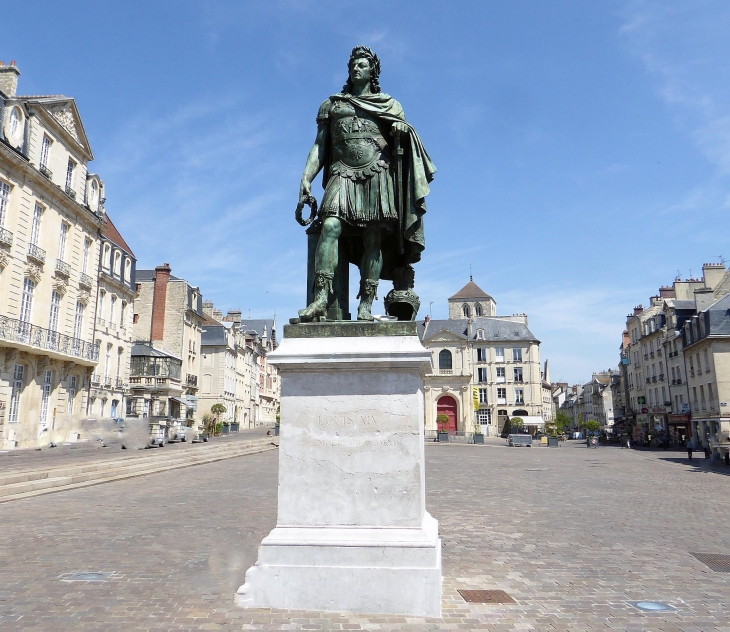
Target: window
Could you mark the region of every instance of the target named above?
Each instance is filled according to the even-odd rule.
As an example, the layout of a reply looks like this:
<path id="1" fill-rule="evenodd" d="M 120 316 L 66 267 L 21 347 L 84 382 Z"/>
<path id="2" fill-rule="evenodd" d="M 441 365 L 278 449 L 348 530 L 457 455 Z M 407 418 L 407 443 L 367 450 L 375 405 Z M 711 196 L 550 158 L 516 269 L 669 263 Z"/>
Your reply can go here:
<path id="1" fill-rule="evenodd" d="M 702 372 L 700 358 L 700 357 L 699 353 L 696 354 L 697 374 L 701 376 Z"/>
<path id="2" fill-rule="evenodd" d="M 88 269 L 88 263 L 91 245 L 91 242 L 87 237 L 84 242 L 82 261 L 82 267 L 81 272 L 86 274 Z"/>
<path id="3" fill-rule="evenodd" d="M 123 300 L 120 307 L 120 320 L 119 325 L 121 329 L 124 329 L 126 324 L 126 311 L 127 303 Z"/>
<path id="4" fill-rule="evenodd" d="M 62 222 L 61 227 L 59 241 L 59 246 L 58 257 L 61 261 L 65 261 L 66 247 L 67 239 L 70 226 L 66 222 Z"/>
<path id="5" fill-rule="evenodd" d="M 710 409 L 714 409 L 715 407 L 715 403 L 713 387 L 711 383 L 708 383 L 707 388 L 708 386 L 708 391 L 709 405 Z"/>
<path id="6" fill-rule="evenodd" d="M 111 416 L 112 418 L 116 418 L 117 416 L 118 402 L 119 404 L 118 400 L 112 400 L 111 407 Z"/>
<path id="7" fill-rule="evenodd" d="M 44 208 L 40 205 L 36 203 L 35 205 L 32 223 L 31 228 L 30 243 L 33 245 L 38 245 L 40 234 L 40 230 L 42 217 L 44 212 Z"/>
<path id="8" fill-rule="evenodd" d="M 693 397 L 694 411 L 697 412 L 699 411 L 698 404 L 697 394 L 697 390 L 696 387 L 693 387 Z"/>
<path id="9" fill-rule="evenodd" d="M 675 374 L 675 367 L 671 367 L 671 378 L 673 383 L 674 383 L 676 379 Z"/>
<path id="10" fill-rule="evenodd" d="M 125 258 L 125 270 L 124 279 L 128 284 L 131 280 L 131 261 L 127 258 Z"/>
<path id="11" fill-rule="evenodd" d="M 97 318 L 97 322 L 102 325 L 105 323 L 103 317 L 105 308 L 106 294 L 106 290 L 101 290 L 99 296 L 99 301 Z"/>
<path id="12" fill-rule="evenodd" d="M 49 417 L 49 406 L 52 384 L 52 371 L 46 369 L 44 376 L 41 404 L 40 423 L 40 431 L 42 432 L 48 429 Z"/>
<path id="13" fill-rule="evenodd" d="M 439 354 L 439 370 L 442 371 L 446 370 L 451 371 L 452 369 L 452 355 L 450 351 L 446 349 L 442 349 Z"/>
<path id="14" fill-rule="evenodd" d="M 103 397 L 100 401 L 99 410 L 99 415 L 100 417 L 104 417 L 107 399 Z"/>
<path id="15" fill-rule="evenodd" d="M 478 422 L 482 425 L 487 425 L 491 424 L 491 409 L 481 409 L 477 411 L 477 418 Z"/>
<path id="16" fill-rule="evenodd" d="M 30 279 L 26 277 L 24 281 L 22 296 L 21 300 L 20 319 L 22 322 L 29 323 L 31 319 L 33 296 L 35 288 L 35 283 Z"/>
<path id="17" fill-rule="evenodd" d="M 61 294 L 54 290 L 52 293 L 48 328 L 50 332 L 48 338 L 49 346 L 56 348 L 58 344 L 58 338 L 57 331 L 58 333 L 59 316 L 61 304 Z"/>
<path id="18" fill-rule="evenodd" d="M 506 392 L 506 388 L 497 388 L 497 392 L 498 404 L 506 404 L 506 398 L 507 396 Z"/>
<path id="19" fill-rule="evenodd" d="M 74 330 L 73 337 L 79 340 L 82 336 L 82 332 L 84 313 L 85 308 L 83 303 L 77 300 L 76 306 L 74 324 Z"/>
<path id="20" fill-rule="evenodd" d="M 667 401 L 666 396 L 666 391 L 664 386 L 662 386 L 662 402 L 666 402 Z"/>
<path id="21" fill-rule="evenodd" d="M 8 422 L 13 423 L 17 423 L 18 421 L 20 406 L 20 397 L 23 387 L 24 369 L 24 365 L 15 365 L 14 370 L 9 416 Z"/>
<path id="22" fill-rule="evenodd" d="M 478 329 L 477 332 L 477 339 L 479 340 L 483 340 L 484 338 L 484 330 L 482 329 Z"/>
<path id="23" fill-rule="evenodd" d="M 67 410 L 68 414 L 74 414 L 75 399 L 77 387 L 77 376 L 70 376 L 67 405 Z"/>
<path id="24" fill-rule="evenodd" d="M 47 168 L 48 164 L 50 149 L 52 142 L 49 137 L 44 135 L 42 142 L 40 160 L 40 166 L 43 170 Z"/>
<path id="25" fill-rule="evenodd" d="M 704 386 L 700 384 L 700 390 L 701 408 L 704 412 L 706 410 L 705 393 Z"/>
<path id="26" fill-rule="evenodd" d="M 512 357 L 513 361 L 522 361 L 522 349 L 520 348 L 513 348 L 512 351 Z"/>
<path id="27" fill-rule="evenodd" d="M 119 251 L 115 251 L 114 256 L 114 274 L 118 276 L 121 276 L 121 254 Z"/>
<path id="28" fill-rule="evenodd" d="M 680 367 L 677 367 L 676 370 L 676 377 L 678 382 L 681 382 L 682 379 Z"/>
<path id="29" fill-rule="evenodd" d="M 694 370 L 693 359 L 691 355 L 688 355 L 689 363 L 689 375 L 690 377 L 694 377 Z"/>
<path id="30" fill-rule="evenodd" d="M 495 361 L 498 362 L 504 362 L 505 360 L 505 352 L 504 348 L 496 348 L 495 351 Z"/>
<path id="31" fill-rule="evenodd" d="M 113 344 L 111 343 L 107 343 L 106 355 L 105 357 L 104 380 L 105 384 L 109 383 L 110 377 L 110 373 L 111 351 Z"/>
<path id="32" fill-rule="evenodd" d="M 487 360 L 487 349 L 485 348 L 477 348 L 477 361 L 482 362 L 486 362 Z"/>
<path id="33" fill-rule="evenodd" d="M 88 203 L 91 205 L 95 204 L 98 196 L 98 185 L 96 180 L 92 180 L 89 189 L 89 198 Z"/>
<path id="34" fill-rule="evenodd" d="M 675 411 L 674 409 L 675 414 L 677 414 L 681 413 L 681 411 L 679 403 L 679 396 L 677 395 L 675 395 Z"/>
<path id="35" fill-rule="evenodd" d="M 10 186 L 6 183 L 0 180 L 0 227 L 3 227 L 5 224 L 5 219 L 9 202 Z"/>
<path id="36" fill-rule="evenodd" d="M 17 107 L 13 107 L 11 110 L 9 119 L 10 123 L 9 134 L 12 139 L 17 139 L 20 134 L 20 127 L 22 120 L 22 115 L 20 109 Z"/>
<path id="37" fill-rule="evenodd" d="M 514 382 L 518 382 L 519 383 L 523 382 L 523 369 L 520 367 L 515 367 L 513 371 L 514 371 Z"/>
<path id="38" fill-rule="evenodd" d="M 506 382 L 506 368 L 504 367 L 497 367 L 496 370 L 496 382 L 498 383 L 502 383 Z"/>
<path id="39" fill-rule="evenodd" d="M 705 372 L 709 373 L 710 369 L 709 362 L 708 354 L 708 350 L 706 348 L 704 351 L 705 371 Z"/>
<path id="40" fill-rule="evenodd" d="M 104 244 L 103 253 L 103 261 L 102 266 L 109 271 L 111 263 L 111 248 L 109 244 Z"/>
<path id="41" fill-rule="evenodd" d="M 485 368 L 478 368 L 478 381 L 481 383 L 486 383 L 487 381 L 487 369 Z"/>
<path id="42" fill-rule="evenodd" d="M 488 402 L 488 389 L 484 388 L 479 388 L 479 403 L 482 404 L 487 404 Z"/>
<path id="43" fill-rule="evenodd" d="M 470 309 L 468 305 L 464 304 L 462 308 L 464 318 L 470 318 Z"/>
<path id="44" fill-rule="evenodd" d="M 524 389 L 520 388 L 516 388 L 515 391 L 515 405 L 524 405 Z"/>
<path id="45" fill-rule="evenodd" d="M 66 182 L 65 186 L 67 191 L 71 191 L 73 188 L 74 171 L 77 164 L 71 159 L 69 159 L 67 166 Z"/>
<path id="46" fill-rule="evenodd" d="M 477 303 L 475 306 L 475 315 L 479 317 L 483 315 L 482 307 L 481 304 Z"/>
<path id="47" fill-rule="evenodd" d="M 649 399 L 649 406 L 653 407 L 654 406 L 654 402 L 653 393 L 650 388 L 648 391 Z"/>
<path id="48" fill-rule="evenodd" d="M 109 323 L 110 325 L 114 324 L 115 320 L 114 321 L 115 309 L 117 299 L 116 295 L 111 295 L 110 300 L 109 319 Z"/>

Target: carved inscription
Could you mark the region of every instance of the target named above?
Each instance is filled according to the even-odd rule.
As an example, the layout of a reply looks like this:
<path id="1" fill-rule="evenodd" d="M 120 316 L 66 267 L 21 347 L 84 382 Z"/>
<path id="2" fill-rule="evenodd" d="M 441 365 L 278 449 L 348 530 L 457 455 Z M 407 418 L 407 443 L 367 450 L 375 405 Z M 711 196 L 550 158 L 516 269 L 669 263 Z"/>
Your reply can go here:
<path id="1" fill-rule="evenodd" d="M 339 413 L 337 414 L 331 414 L 319 415 L 317 421 L 319 427 L 324 428 L 333 427 L 337 428 L 356 427 L 372 427 L 376 425 L 375 415 L 351 413 Z"/>
<path id="2" fill-rule="evenodd" d="M 310 438 L 304 442 L 311 447 L 338 448 L 353 448 L 366 450 L 371 449 L 379 449 L 387 447 L 396 447 L 400 448 L 402 445 L 402 439 L 394 437 L 379 439 L 362 439 L 355 437 L 344 437 L 340 438 L 332 438 L 322 439 Z"/>

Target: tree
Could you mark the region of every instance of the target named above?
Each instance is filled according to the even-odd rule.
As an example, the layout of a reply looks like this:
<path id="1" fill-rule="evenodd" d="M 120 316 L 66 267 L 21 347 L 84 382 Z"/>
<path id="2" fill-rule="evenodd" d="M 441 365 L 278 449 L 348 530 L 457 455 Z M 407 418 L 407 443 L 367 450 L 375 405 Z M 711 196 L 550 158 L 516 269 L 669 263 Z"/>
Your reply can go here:
<path id="1" fill-rule="evenodd" d="M 449 419 L 448 415 L 442 413 L 437 415 L 436 420 L 439 432 L 448 432 Z"/>
<path id="2" fill-rule="evenodd" d="M 217 416 L 220 415 L 224 414 L 227 410 L 226 406 L 222 404 L 218 403 L 215 403 L 211 408 L 211 412 Z"/>
<path id="3" fill-rule="evenodd" d="M 566 414 L 562 412 L 558 412 L 556 416 L 555 423 L 556 429 L 559 434 L 564 434 L 572 425 L 572 419 Z"/>
<path id="4" fill-rule="evenodd" d="M 601 427 L 600 423 L 594 420 L 587 420 L 584 425 L 587 431 L 594 433 L 598 431 L 600 431 Z"/>
<path id="5" fill-rule="evenodd" d="M 209 419 L 208 434 L 211 435 L 219 434 L 222 429 L 222 421 L 220 424 L 221 430 L 218 429 L 218 424 L 216 423 L 219 416 L 225 413 L 227 409 L 225 405 L 217 403 L 211 406 L 211 411 L 215 416 Z"/>

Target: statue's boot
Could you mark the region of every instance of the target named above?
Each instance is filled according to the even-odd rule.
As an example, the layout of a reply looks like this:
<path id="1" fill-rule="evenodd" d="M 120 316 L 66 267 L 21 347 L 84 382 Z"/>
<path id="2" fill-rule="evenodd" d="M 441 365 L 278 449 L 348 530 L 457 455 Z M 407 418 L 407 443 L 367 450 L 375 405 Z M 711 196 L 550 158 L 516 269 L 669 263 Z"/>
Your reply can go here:
<path id="1" fill-rule="evenodd" d="M 332 292 L 332 281 L 335 274 L 324 272 L 317 272 L 315 275 L 315 297 L 312 303 L 298 313 L 300 320 L 304 322 L 308 322 L 320 317 L 326 317 L 329 297 Z"/>
<path id="2" fill-rule="evenodd" d="M 378 281 L 369 280 L 361 281 L 360 292 L 357 297 L 361 299 L 358 309 L 358 314 L 357 319 L 360 321 L 374 321 L 371 311 L 372 309 L 373 300 L 377 298 L 377 293 Z"/>

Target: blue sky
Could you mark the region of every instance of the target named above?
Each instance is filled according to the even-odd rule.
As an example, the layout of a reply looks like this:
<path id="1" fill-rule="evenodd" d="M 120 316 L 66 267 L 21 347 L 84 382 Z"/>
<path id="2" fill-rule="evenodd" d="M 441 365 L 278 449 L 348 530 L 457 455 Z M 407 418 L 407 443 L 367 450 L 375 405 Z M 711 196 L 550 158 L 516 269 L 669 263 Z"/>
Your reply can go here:
<path id="1" fill-rule="evenodd" d="M 496 299 L 499 314 L 527 312 L 554 379 L 585 382 L 593 371 L 616 365 L 626 313 L 677 276 L 700 276 L 702 263 L 730 256 L 727 237 L 730 206 L 730 5 L 726 2 L 435 1 L 374 3 L 319 0 L 254 2 L 223 0 L 114 3 L 28 0 L 4 5 L 0 59 L 19 63 L 21 94 L 67 94 L 77 100 L 96 158 L 91 168 L 106 181 L 108 211 L 137 255 L 139 268 L 168 263 L 222 309 L 237 307 L 253 317 L 277 316 L 280 323 L 293 316 L 305 301 L 305 236 L 293 217 L 303 165 L 314 136 L 318 104 L 344 84 L 349 50 L 358 43 L 374 47 L 382 61 L 381 87 L 400 101 L 438 168 L 426 214 L 427 249 L 417 269 L 416 288 L 423 302 L 420 316 L 447 317 L 447 298 L 468 281 L 471 263 L 475 281 Z"/>

